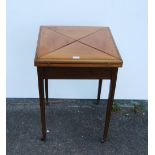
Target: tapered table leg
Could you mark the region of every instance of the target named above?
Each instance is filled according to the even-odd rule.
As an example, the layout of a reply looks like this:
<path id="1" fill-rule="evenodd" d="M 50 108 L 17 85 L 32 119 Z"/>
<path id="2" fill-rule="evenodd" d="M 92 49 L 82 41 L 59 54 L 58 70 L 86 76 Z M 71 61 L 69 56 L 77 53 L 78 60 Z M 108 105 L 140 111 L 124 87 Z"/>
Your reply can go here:
<path id="1" fill-rule="evenodd" d="M 116 84 L 117 77 L 117 73 L 118 69 L 117 68 L 113 70 L 112 77 L 110 83 L 110 88 L 108 100 L 106 114 L 105 124 L 104 128 L 104 132 L 102 142 L 105 142 L 107 139 L 108 132 L 110 120 L 111 115 L 112 107 L 114 96 Z"/>
<path id="2" fill-rule="evenodd" d="M 40 107 L 41 120 L 41 124 L 42 134 L 41 140 L 45 140 L 46 138 L 46 127 L 45 112 L 45 106 L 44 91 L 44 81 L 42 77 L 41 78 L 41 73 L 39 72 L 42 72 L 38 70 L 38 81 L 39 93 Z"/>
<path id="3" fill-rule="evenodd" d="M 99 79 L 98 90 L 97 103 L 95 104 L 99 104 L 101 92 L 102 84 L 102 79 Z"/>
<path id="4" fill-rule="evenodd" d="M 45 87 L 46 99 L 46 105 L 48 105 L 48 79 L 45 79 Z"/>

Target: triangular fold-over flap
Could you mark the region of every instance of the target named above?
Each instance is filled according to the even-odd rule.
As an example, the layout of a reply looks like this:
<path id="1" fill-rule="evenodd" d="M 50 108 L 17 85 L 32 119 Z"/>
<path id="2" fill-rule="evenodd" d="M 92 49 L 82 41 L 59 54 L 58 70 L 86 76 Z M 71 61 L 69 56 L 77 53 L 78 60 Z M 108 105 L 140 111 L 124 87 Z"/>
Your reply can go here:
<path id="1" fill-rule="evenodd" d="M 100 30 L 100 27 L 73 27 L 75 26 L 71 27 L 67 27 L 63 26 L 65 27 L 56 27 L 54 28 L 56 32 L 60 32 L 59 33 L 69 37 L 73 39 L 76 39 L 77 40 L 84 37 L 88 35 L 96 32 L 96 31 Z"/>
<path id="2" fill-rule="evenodd" d="M 49 53 L 50 52 L 60 48 L 73 42 L 75 40 L 68 37 L 62 35 L 58 33 L 47 28 L 45 28 L 41 30 L 39 43 L 37 55 L 39 57 L 43 56 Z"/>
<path id="3" fill-rule="evenodd" d="M 80 42 L 85 44 L 91 47 L 93 47 L 102 51 L 103 51 L 108 54 L 114 57 L 119 58 L 121 57 L 119 55 L 117 49 L 114 42 L 113 41 L 112 37 L 108 28 L 102 28 L 102 30 L 98 31 L 97 32 L 90 35 L 79 40 Z"/>
<path id="4" fill-rule="evenodd" d="M 55 51 L 41 57 L 41 58 L 52 59 L 72 59 L 89 60 L 114 60 L 115 58 L 101 51 L 99 51 L 86 45 L 82 44 L 78 42 L 75 42 L 69 45 L 59 49 Z"/>

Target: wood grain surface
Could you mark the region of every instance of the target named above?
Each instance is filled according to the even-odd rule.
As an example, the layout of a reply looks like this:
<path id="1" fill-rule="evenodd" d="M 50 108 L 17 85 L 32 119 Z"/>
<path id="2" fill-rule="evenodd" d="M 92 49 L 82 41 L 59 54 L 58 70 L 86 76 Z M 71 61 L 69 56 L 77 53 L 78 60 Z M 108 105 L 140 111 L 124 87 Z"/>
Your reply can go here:
<path id="1" fill-rule="evenodd" d="M 62 66 L 60 67 L 66 66 L 70 67 L 71 66 L 82 67 L 82 64 L 84 64 L 84 67 L 94 66 L 109 67 L 121 67 L 123 62 L 115 43 L 109 28 L 107 27 L 98 27 L 76 26 L 41 26 L 40 29 L 37 47 L 35 61 L 35 66 L 41 66 L 45 67 L 50 66 Z"/>

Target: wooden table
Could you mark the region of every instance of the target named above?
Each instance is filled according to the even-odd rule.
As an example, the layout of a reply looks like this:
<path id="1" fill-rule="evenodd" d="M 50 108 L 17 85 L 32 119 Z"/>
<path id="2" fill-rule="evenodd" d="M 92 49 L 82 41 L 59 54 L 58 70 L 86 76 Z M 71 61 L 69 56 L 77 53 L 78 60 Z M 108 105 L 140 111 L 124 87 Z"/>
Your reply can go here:
<path id="1" fill-rule="evenodd" d="M 42 140 L 46 140 L 46 131 L 45 108 L 47 102 L 48 105 L 48 79 L 98 79 L 99 81 L 98 93 L 97 100 L 97 104 L 99 104 L 102 83 L 102 79 L 110 79 L 110 88 L 107 107 L 105 122 L 102 141 L 106 141 L 107 137 L 110 120 L 113 101 L 117 77 L 118 67 L 121 67 L 123 62 L 117 48 L 109 28 L 107 27 L 87 27 L 75 26 L 77 27 L 69 26 L 41 26 L 40 29 L 35 59 L 34 62 L 35 66 L 37 66 L 40 103 L 41 118 L 42 134 Z M 44 80 L 45 82 L 45 87 L 46 101 L 44 95 Z"/>

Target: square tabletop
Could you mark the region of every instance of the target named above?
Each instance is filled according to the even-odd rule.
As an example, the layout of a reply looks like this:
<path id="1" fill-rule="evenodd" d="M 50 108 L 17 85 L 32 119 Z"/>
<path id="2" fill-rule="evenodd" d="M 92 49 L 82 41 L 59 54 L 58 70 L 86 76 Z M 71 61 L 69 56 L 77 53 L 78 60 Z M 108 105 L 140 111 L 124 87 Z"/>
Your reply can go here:
<path id="1" fill-rule="evenodd" d="M 78 26 L 41 26 L 40 29 L 37 47 L 35 59 L 35 66 L 41 67 L 41 66 L 45 67 L 56 66 L 85 67 L 121 67 L 123 62 L 115 43 L 113 38 L 109 27 L 98 27 Z"/>

